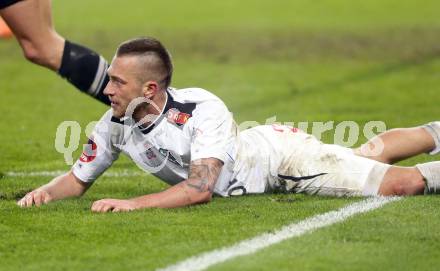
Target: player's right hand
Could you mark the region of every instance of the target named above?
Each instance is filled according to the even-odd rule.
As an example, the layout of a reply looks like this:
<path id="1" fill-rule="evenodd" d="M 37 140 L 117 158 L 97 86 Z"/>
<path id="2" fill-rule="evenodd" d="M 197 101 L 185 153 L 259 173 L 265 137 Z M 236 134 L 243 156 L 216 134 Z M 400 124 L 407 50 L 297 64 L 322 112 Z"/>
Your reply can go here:
<path id="1" fill-rule="evenodd" d="M 17 205 L 21 207 L 30 207 L 34 205 L 39 206 L 43 204 L 47 204 L 48 202 L 52 201 L 52 198 L 48 192 L 44 190 L 40 190 L 38 189 L 28 193 L 21 199 L 17 202 Z"/>

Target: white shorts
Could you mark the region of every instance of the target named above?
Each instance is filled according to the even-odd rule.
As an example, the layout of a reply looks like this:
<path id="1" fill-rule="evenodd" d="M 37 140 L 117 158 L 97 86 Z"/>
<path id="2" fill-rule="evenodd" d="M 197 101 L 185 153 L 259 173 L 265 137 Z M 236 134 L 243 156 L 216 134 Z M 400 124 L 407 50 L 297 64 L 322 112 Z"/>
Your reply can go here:
<path id="1" fill-rule="evenodd" d="M 237 150 L 234 171 L 235 178 L 245 189 L 247 193 L 280 192 L 289 192 L 336 196 L 366 196 L 377 195 L 379 187 L 387 170 L 391 166 L 382 163 L 355 155 L 351 149 L 335 145 L 324 144 L 313 136 L 291 127 L 277 125 L 257 127 L 243 131 L 240 135 L 240 143 Z"/>

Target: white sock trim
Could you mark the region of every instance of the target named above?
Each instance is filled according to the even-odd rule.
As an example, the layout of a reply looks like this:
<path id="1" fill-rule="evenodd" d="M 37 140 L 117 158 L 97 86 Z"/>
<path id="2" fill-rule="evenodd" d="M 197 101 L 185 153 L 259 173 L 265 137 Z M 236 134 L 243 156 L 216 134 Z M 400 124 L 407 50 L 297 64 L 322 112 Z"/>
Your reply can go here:
<path id="1" fill-rule="evenodd" d="M 108 65 L 105 59 L 101 56 L 100 57 L 100 58 L 97 70 L 95 76 L 94 80 L 88 91 L 89 94 L 95 97 L 98 95 L 104 81 L 105 76 L 107 71 Z"/>
<path id="2" fill-rule="evenodd" d="M 433 194 L 440 193 L 440 161 L 436 161 L 434 162 L 430 162 L 421 164 L 417 164 L 416 167 L 419 170 L 426 181 L 427 192 L 431 194 Z"/>
<path id="3" fill-rule="evenodd" d="M 437 122 L 433 122 L 423 125 L 422 127 L 433 137 L 435 144 L 435 148 L 428 154 L 433 155 L 440 153 L 440 121 L 435 121 Z"/>

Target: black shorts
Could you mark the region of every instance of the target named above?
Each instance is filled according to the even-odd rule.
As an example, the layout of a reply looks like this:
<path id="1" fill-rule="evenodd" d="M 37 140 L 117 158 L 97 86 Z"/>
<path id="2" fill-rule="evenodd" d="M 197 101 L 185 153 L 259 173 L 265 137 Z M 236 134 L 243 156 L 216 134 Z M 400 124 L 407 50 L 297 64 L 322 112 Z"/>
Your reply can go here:
<path id="1" fill-rule="evenodd" d="M 0 0 L 0 9 L 2 9 L 12 5 L 22 0 Z"/>

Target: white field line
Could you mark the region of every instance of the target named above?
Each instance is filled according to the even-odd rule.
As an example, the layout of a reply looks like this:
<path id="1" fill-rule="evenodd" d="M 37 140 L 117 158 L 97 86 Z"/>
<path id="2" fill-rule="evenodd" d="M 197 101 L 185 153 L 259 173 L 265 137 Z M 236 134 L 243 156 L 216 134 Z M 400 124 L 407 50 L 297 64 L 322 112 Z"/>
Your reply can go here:
<path id="1" fill-rule="evenodd" d="M 64 171 L 60 170 L 56 170 L 54 171 L 36 171 L 24 172 L 16 171 L 4 172 L 5 176 L 10 177 L 54 177 L 58 176 L 67 172 L 66 170 Z M 145 175 L 145 173 L 140 171 L 130 171 L 126 170 L 124 171 L 106 172 L 102 175 L 104 176 L 111 177 L 127 177 L 140 176 Z"/>
<path id="2" fill-rule="evenodd" d="M 218 249 L 191 257 L 175 264 L 159 270 L 162 271 L 170 271 L 203 270 L 211 266 L 237 257 L 254 253 L 262 249 L 290 238 L 297 237 L 321 228 L 343 221 L 352 216 L 379 208 L 390 202 L 402 199 L 398 197 L 376 197 L 374 198 L 369 198 L 360 202 L 354 203 L 335 211 L 332 211 L 314 216 L 293 224 L 288 225 L 273 233 L 266 233 L 251 239 L 245 240 L 231 246 Z"/>

